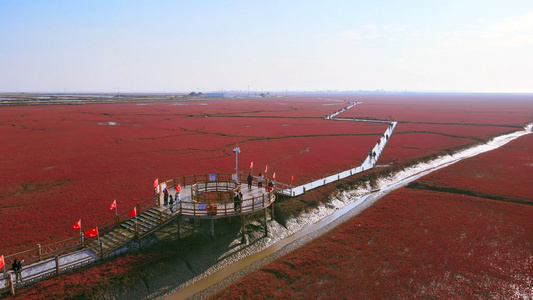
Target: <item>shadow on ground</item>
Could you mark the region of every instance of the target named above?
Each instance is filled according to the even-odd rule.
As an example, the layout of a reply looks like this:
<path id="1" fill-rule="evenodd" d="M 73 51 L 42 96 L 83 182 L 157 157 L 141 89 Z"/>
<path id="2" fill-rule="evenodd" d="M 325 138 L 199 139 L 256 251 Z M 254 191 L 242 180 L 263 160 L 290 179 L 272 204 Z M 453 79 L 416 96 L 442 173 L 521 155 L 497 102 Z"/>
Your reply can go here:
<path id="1" fill-rule="evenodd" d="M 188 281 L 207 271 L 212 267 L 226 260 L 232 261 L 243 255 L 246 250 L 265 239 L 264 231 L 263 214 L 257 213 L 247 216 L 245 229 L 246 237 L 246 244 L 241 244 L 242 235 L 241 228 L 241 218 L 237 217 L 214 220 L 215 236 L 211 237 L 211 220 L 181 218 L 180 224 L 180 235 L 178 239 L 178 227 L 176 222 L 172 222 L 157 232 L 143 239 L 141 243 L 143 247 L 140 250 L 138 242 L 133 242 L 129 245 L 135 250 L 129 252 L 130 254 L 135 252 L 154 256 L 153 262 L 135 270 L 135 274 L 131 274 L 116 282 L 110 289 L 101 293 L 99 299 L 136 299 L 145 298 L 154 299 L 174 291 Z"/>

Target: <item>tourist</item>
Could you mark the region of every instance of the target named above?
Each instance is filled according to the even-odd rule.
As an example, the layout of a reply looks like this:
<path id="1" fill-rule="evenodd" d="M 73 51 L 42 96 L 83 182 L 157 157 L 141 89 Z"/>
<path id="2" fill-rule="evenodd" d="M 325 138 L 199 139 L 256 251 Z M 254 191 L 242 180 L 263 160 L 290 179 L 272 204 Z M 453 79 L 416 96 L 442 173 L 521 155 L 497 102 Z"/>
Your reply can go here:
<path id="1" fill-rule="evenodd" d="M 234 205 L 234 211 L 237 211 L 240 206 L 240 204 L 239 193 L 236 191 L 235 190 L 233 199 Z"/>
<path id="2" fill-rule="evenodd" d="M 172 195 L 169 195 L 169 200 L 170 208 L 171 212 L 174 212 L 173 208 L 174 204 L 174 200 Z"/>
<path id="3" fill-rule="evenodd" d="M 253 176 L 249 173 L 247 177 L 248 189 L 251 190 L 253 180 Z"/>
<path id="4" fill-rule="evenodd" d="M 259 172 L 258 179 L 258 188 L 262 188 L 262 183 L 263 175 L 260 173 Z"/>
<path id="5" fill-rule="evenodd" d="M 267 184 L 266 191 L 269 192 L 273 190 L 274 186 L 273 182 L 269 180 L 267 180 Z"/>
<path id="6" fill-rule="evenodd" d="M 21 276 L 22 270 L 22 265 L 24 261 L 25 260 L 19 260 L 18 265 L 18 275 L 20 280 L 22 281 L 22 274 Z"/>
<path id="7" fill-rule="evenodd" d="M 20 280 L 22 281 L 21 271 L 22 269 L 22 264 L 24 260 L 21 260 L 17 261 L 17 259 L 14 259 L 14 261 L 12 265 L 12 268 L 16 276 L 16 281 L 14 282 L 18 282 Z"/>
<path id="8" fill-rule="evenodd" d="M 17 273 L 18 267 L 18 262 L 16 258 L 15 258 L 12 264 L 12 268 L 13 272 L 17 275 L 17 281 L 18 279 L 18 271 Z"/>
<path id="9" fill-rule="evenodd" d="M 164 205 L 166 206 L 168 205 L 168 201 L 169 193 L 167 188 L 165 187 L 163 191 L 164 195 Z"/>

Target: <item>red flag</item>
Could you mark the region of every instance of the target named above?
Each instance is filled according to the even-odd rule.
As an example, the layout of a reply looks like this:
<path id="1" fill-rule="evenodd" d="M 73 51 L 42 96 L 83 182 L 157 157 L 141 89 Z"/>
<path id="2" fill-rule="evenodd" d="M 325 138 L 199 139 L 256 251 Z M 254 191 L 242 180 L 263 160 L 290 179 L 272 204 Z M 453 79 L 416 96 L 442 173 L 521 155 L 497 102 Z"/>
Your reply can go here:
<path id="1" fill-rule="evenodd" d="M 133 217 L 137 215 L 136 208 L 135 206 L 129 213 L 128 215 L 129 217 Z"/>
<path id="2" fill-rule="evenodd" d="M 156 178 L 153 182 L 153 187 L 156 188 L 154 187 L 158 186 L 158 178 Z"/>
<path id="3" fill-rule="evenodd" d="M 98 234 L 98 230 L 96 226 L 95 228 L 89 229 L 91 230 L 84 231 L 84 233 L 87 238 L 91 238 L 97 236 Z"/>
<path id="4" fill-rule="evenodd" d="M 116 208 L 116 200 L 114 200 L 110 205 L 109 211 L 110 210 L 112 210 Z"/>
<path id="5" fill-rule="evenodd" d="M 267 164 L 265 167 L 265 171 L 263 172 L 267 173 L 268 168 Z"/>
<path id="6" fill-rule="evenodd" d="M 72 227 L 73 230 L 77 230 L 81 228 L 81 219 L 79 219 L 79 221 L 75 223 Z"/>
<path id="7" fill-rule="evenodd" d="M 291 183 L 294 179 L 294 176 L 292 174 L 291 177 Z"/>
<path id="8" fill-rule="evenodd" d="M 180 192 L 181 188 L 180 184 L 178 184 L 176 188 L 176 191 L 179 192 Z"/>
<path id="9" fill-rule="evenodd" d="M 274 175 L 276 175 L 274 171 L 272 178 L 275 179 L 276 176 Z"/>
<path id="10" fill-rule="evenodd" d="M 4 265 L 4 257 L 2 254 L 0 257 L 0 267 L 1 269 Z"/>
<path id="11" fill-rule="evenodd" d="M 254 161 L 250 162 L 250 169 L 254 168 L 253 167 L 253 162 Z"/>

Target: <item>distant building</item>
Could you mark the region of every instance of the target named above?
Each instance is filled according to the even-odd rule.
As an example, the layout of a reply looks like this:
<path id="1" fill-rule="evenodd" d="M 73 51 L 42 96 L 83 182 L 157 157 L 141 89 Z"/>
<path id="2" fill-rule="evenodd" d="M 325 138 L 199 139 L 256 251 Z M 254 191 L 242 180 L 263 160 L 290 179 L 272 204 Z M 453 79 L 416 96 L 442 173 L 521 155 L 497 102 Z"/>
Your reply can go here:
<path id="1" fill-rule="evenodd" d="M 207 98 L 226 98 L 230 97 L 229 94 L 220 92 L 216 92 L 212 93 L 206 93 L 203 95 Z"/>

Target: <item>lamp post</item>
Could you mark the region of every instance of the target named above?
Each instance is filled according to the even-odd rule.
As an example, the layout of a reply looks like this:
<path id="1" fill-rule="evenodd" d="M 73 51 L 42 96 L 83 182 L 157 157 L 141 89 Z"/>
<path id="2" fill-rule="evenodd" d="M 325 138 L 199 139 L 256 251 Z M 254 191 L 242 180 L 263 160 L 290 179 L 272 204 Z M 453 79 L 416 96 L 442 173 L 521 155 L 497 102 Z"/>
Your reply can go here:
<path id="1" fill-rule="evenodd" d="M 233 150 L 233 151 L 236 155 L 236 168 L 235 166 L 236 174 L 236 182 L 239 183 L 238 174 L 238 154 L 240 153 L 240 149 L 236 144 L 236 146 Z"/>

